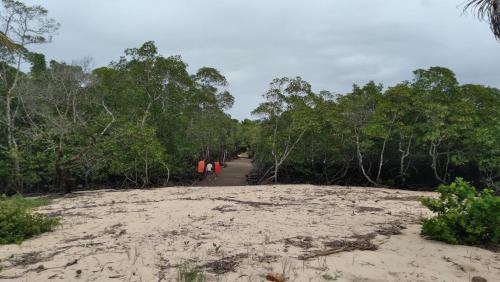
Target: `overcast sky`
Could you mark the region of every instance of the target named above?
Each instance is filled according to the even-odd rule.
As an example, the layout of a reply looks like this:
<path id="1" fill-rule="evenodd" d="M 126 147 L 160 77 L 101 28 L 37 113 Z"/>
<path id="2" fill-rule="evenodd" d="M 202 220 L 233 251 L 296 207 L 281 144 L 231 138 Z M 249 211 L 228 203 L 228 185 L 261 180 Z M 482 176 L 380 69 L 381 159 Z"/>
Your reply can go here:
<path id="1" fill-rule="evenodd" d="M 455 71 L 461 83 L 477 83 L 500 87 L 500 43 L 495 40 L 486 23 L 480 22 L 471 15 L 461 15 L 463 0 L 252 0 L 243 1 L 233 0 L 51 0 L 38 1 L 30 0 L 24 2 L 42 4 L 62 26 L 52 43 L 39 48 L 48 58 L 69 62 L 91 56 L 96 67 L 108 65 L 112 60 L 117 60 L 126 48 L 137 47 L 147 40 L 155 41 L 162 55 L 180 55 L 189 65 L 190 72 L 195 72 L 199 67 L 210 66 L 219 69 L 228 79 L 229 89 L 236 98 L 235 106 L 230 112 L 234 118 L 248 118 L 273 78 L 287 76 L 300 76 L 311 83 L 314 90 L 328 90 L 339 93 L 349 92 L 353 83 L 362 84 L 372 79 L 387 86 L 412 78 L 411 70 L 438 65 L 450 68 Z"/>

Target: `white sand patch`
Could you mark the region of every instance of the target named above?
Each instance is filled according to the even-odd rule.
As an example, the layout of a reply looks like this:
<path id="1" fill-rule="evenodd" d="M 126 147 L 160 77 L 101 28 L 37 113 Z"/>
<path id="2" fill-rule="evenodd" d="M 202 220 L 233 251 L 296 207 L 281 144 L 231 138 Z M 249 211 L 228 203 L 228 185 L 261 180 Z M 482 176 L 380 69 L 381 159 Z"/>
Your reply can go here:
<path id="1" fill-rule="evenodd" d="M 333 278 L 337 281 L 469 281 L 475 275 L 497 282 L 500 275 L 500 254 L 474 247 L 455 246 L 423 239 L 419 236 L 421 218 L 430 214 L 418 201 L 418 197 L 436 195 L 431 193 L 368 188 L 322 187 L 306 185 L 273 186 L 170 188 L 147 190 L 83 192 L 57 199 L 39 211 L 62 216 L 62 225 L 55 231 L 24 242 L 21 246 L 13 245 L 0 246 L 0 277 L 9 281 L 177 281 L 178 266 L 188 262 L 205 270 L 207 281 L 264 281 L 268 272 L 284 273 L 288 281 L 323 281 L 327 278 Z M 304 260 L 306 258 L 340 248 L 346 251 Z M 371 247 L 371 243 L 377 250 L 350 250 L 349 246 Z M 400 235 L 389 235 L 405 226 Z"/>

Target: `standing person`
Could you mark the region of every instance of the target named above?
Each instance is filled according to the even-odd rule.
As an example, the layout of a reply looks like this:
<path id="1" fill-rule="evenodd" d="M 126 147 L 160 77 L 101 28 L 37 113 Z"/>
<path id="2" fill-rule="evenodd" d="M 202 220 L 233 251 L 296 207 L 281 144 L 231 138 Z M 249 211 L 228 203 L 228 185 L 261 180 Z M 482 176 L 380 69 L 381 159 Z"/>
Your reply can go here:
<path id="1" fill-rule="evenodd" d="M 202 180 L 204 171 L 205 169 L 205 160 L 200 160 L 198 163 L 197 171 L 199 175 L 199 180 Z"/>
<path id="2" fill-rule="evenodd" d="M 207 176 L 210 180 L 210 176 L 212 175 L 213 166 L 212 163 L 208 163 L 206 167 Z"/>
<path id="3" fill-rule="evenodd" d="M 216 160 L 215 165 L 215 177 L 216 177 L 220 174 L 221 168 L 221 166 L 218 160 L 217 162 Z"/>

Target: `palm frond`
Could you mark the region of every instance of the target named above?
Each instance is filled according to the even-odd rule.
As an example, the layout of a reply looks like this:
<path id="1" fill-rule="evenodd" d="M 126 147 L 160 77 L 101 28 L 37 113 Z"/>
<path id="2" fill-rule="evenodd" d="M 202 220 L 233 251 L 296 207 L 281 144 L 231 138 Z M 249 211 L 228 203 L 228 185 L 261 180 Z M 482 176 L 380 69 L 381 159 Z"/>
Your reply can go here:
<path id="1" fill-rule="evenodd" d="M 6 35 L 2 32 L 0 32 L 0 46 L 4 46 L 9 50 L 15 52 L 21 52 L 25 51 L 25 48 L 22 46 L 14 42 Z"/>
<path id="2" fill-rule="evenodd" d="M 496 38 L 500 40 L 500 0 L 468 0 L 467 4 L 465 5 L 464 10 L 473 10 L 480 19 L 486 19 L 490 24 L 491 29 L 493 32 Z"/>

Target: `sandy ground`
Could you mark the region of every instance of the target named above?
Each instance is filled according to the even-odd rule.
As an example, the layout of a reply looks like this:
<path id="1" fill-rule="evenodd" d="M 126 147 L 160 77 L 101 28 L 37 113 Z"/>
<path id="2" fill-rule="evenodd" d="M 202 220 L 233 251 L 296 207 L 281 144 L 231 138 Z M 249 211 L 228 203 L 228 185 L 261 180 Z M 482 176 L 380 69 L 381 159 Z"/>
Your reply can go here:
<path id="1" fill-rule="evenodd" d="M 416 198 L 432 193 L 360 188 L 322 187 L 303 185 L 288 186 L 274 186 L 166 188 L 149 190 L 83 192 L 57 199 L 39 211 L 62 217 L 62 225 L 52 232 L 27 241 L 20 245 L 0 245 L 0 279 L 11 281 L 176 281 L 180 265 L 198 266 L 205 273 L 207 281 L 265 281 L 265 275 L 270 272 L 282 273 L 291 281 L 470 281 L 476 275 L 491 281 L 500 281 L 500 254 L 474 247 L 454 246 L 423 239 L 419 236 L 421 218 L 429 215 Z"/>

